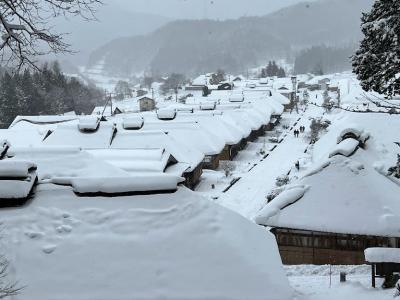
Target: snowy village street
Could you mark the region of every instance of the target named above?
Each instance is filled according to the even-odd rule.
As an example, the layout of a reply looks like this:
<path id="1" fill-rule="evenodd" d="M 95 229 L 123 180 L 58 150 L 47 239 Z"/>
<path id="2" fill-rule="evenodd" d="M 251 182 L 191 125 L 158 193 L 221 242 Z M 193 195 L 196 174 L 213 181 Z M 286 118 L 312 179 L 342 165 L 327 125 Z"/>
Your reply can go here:
<path id="1" fill-rule="evenodd" d="M 301 160 L 308 145 L 306 133 L 299 136 L 298 138 L 294 137 L 293 131 L 303 125 L 308 129 L 310 121 L 307 118 L 318 116 L 319 108 L 311 107 L 305 113 L 301 112 L 298 116 L 294 110 L 290 115 L 288 112 L 284 114 L 282 122 L 291 126 L 283 132 L 280 138 L 281 142 L 272 146 L 271 150 L 267 152 L 268 156 L 260 160 L 255 167 L 241 177 L 241 179 L 229 190 L 221 195 L 217 202 L 218 203 L 239 213 L 248 218 L 253 219 L 259 210 L 265 205 L 266 197 L 271 190 L 275 187 L 276 178 L 289 172 L 296 169 L 294 167 L 296 161 Z"/>

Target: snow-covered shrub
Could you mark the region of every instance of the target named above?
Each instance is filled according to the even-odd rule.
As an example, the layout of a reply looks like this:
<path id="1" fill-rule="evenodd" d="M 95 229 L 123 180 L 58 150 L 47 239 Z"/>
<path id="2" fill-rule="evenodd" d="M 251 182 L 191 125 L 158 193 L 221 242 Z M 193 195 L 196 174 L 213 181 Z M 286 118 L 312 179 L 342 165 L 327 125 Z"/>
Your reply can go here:
<path id="1" fill-rule="evenodd" d="M 310 133 L 309 137 L 311 142 L 314 143 L 319 139 L 321 132 L 325 130 L 329 127 L 331 123 L 329 120 L 318 118 L 313 118 L 310 127 Z"/>
<path id="2" fill-rule="evenodd" d="M 282 189 L 273 189 L 266 197 L 268 203 L 272 201 L 275 198 L 282 192 Z"/>
<path id="3" fill-rule="evenodd" d="M 259 151 L 258 152 L 259 155 L 264 156 L 267 152 L 266 148 L 266 144 L 265 139 L 263 143 L 263 144 Z"/>
<path id="4" fill-rule="evenodd" d="M 392 167 L 391 166 L 388 170 L 388 174 L 389 176 L 393 176 L 399 179 L 400 179 L 400 154 L 397 154 L 397 161 L 396 166 Z"/>
<path id="5" fill-rule="evenodd" d="M 290 180 L 288 175 L 283 175 L 276 178 L 276 183 L 275 183 L 277 187 L 280 187 L 288 184 Z"/>
<path id="6" fill-rule="evenodd" d="M 226 177 L 230 177 L 235 169 L 236 167 L 234 163 L 230 161 L 221 161 L 220 164 L 221 169 L 223 170 Z"/>

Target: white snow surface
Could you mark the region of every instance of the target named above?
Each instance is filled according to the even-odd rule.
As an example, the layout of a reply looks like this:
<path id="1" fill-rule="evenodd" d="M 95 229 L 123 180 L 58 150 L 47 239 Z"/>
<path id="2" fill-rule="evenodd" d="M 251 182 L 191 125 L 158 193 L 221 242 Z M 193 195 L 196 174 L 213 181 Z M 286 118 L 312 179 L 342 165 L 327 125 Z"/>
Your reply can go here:
<path id="1" fill-rule="evenodd" d="M 30 161 L 18 160 L 13 160 L 7 159 L 5 160 L 0 160 L 0 178 L 2 177 L 17 178 L 24 178 L 28 176 L 31 169 L 36 168 L 36 165 Z"/>
<path id="2" fill-rule="evenodd" d="M 339 154 L 347 157 L 351 155 L 356 151 L 358 147 L 360 142 L 357 140 L 352 138 L 348 138 L 342 141 L 330 152 L 329 157 L 332 157 Z"/>
<path id="3" fill-rule="evenodd" d="M 105 177 L 75 177 L 70 180 L 70 184 L 72 185 L 74 192 L 82 194 L 93 193 L 101 193 L 110 194 L 142 192 L 161 191 L 172 191 L 177 189 L 178 183 L 184 181 L 184 179 L 173 175 L 160 173 L 161 174 L 154 174 L 138 173 L 129 177 L 114 177 L 110 178 L 109 176 Z M 55 179 L 55 180 L 62 184 L 62 181 Z"/>
<path id="4" fill-rule="evenodd" d="M 2 212 L 2 221 L 7 233 L 2 240 L 13 266 L 13 274 L 25 288 L 14 300 L 41 299 L 45 300 L 88 299 L 104 300 L 115 299 L 230 299 L 290 300 L 293 294 L 281 264 L 275 239 L 270 233 L 232 212 L 216 205 L 185 189 L 180 189 L 172 194 L 107 198 L 77 198 L 69 188 L 43 184 L 38 190 L 35 199 L 27 210 L 11 209 Z"/>
<path id="5" fill-rule="evenodd" d="M 85 116 L 84 118 L 80 118 L 79 121 L 78 127 L 79 129 L 84 131 L 87 130 L 91 131 L 96 130 L 99 125 L 99 118 L 96 116 Z"/>
<path id="6" fill-rule="evenodd" d="M 399 224 L 400 220 L 400 203 L 397 199 L 400 191 L 400 187 L 379 173 L 372 167 L 361 163 L 353 159 L 337 156 L 331 159 L 331 163 L 318 173 L 304 178 L 297 184 L 310 185 L 309 189 L 300 200 L 280 211 L 280 213 L 263 220 L 263 224 L 268 226 L 349 234 L 360 234 L 382 236 L 399 236 L 400 232 Z M 263 214 L 267 216 L 269 211 L 277 210 L 271 201 L 263 210 Z"/>
<path id="7" fill-rule="evenodd" d="M 290 205 L 293 204 L 304 196 L 308 188 L 309 187 L 303 186 L 296 186 L 288 188 L 281 193 L 268 204 L 258 215 L 255 219 L 256 224 L 265 225 L 265 222 L 268 222 L 268 219 L 275 215 L 279 214 L 280 210 L 281 210 Z"/>
<path id="8" fill-rule="evenodd" d="M 172 109 L 165 108 L 157 110 L 157 115 L 160 120 L 168 120 L 173 119 L 175 118 L 177 113 L 176 110 Z"/>
<path id="9" fill-rule="evenodd" d="M 124 129 L 128 130 L 131 129 L 139 129 L 143 127 L 144 121 L 143 117 L 139 116 L 128 116 L 130 117 L 123 118 L 122 124 Z"/>
<path id="10" fill-rule="evenodd" d="M 43 144 L 49 146 L 68 146 L 79 147 L 85 149 L 100 149 L 109 148 L 115 129 L 113 124 L 105 122 L 100 122 L 99 128 L 93 132 L 86 132 L 79 130 L 76 125 L 62 125 L 58 126 L 52 134 L 45 140 L 44 140 Z M 94 121 L 91 123 L 83 123 L 81 128 L 92 128 L 94 125 Z"/>
<path id="11" fill-rule="evenodd" d="M 364 251 L 366 261 L 370 263 L 400 263 L 400 249 L 396 248 L 369 248 Z"/>

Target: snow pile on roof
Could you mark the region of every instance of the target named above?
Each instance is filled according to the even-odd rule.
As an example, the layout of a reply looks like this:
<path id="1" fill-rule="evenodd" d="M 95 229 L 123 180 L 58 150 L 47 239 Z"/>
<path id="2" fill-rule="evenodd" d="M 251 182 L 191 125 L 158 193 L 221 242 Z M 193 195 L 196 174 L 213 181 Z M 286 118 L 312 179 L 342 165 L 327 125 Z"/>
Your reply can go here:
<path id="1" fill-rule="evenodd" d="M 126 130 L 137 130 L 142 128 L 143 127 L 144 121 L 143 117 L 139 116 L 128 116 L 130 117 L 123 118 L 122 123 L 123 128 Z"/>
<path id="2" fill-rule="evenodd" d="M 275 101 L 275 97 L 268 97 L 266 100 L 267 104 L 271 107 L 273 111 L 273 115 L 282 115 L 282 114 L 284 111 L 284 106 L 276 100 Z"/>
<path id="3" fill-rule="evenodd" d="M 175 122 L 146 122 L 146 123 L 143 129 L 145 131 L 151 131 L 160 130 L 166 133 L 177 141 L 182 144 L 186 144 L 195 149 L 201 152 L 205 155 L 215 155 L 220 154 L 223 150 L 225 146 L 224 140 L 219 136 L 215 133 L 201 127 L 198 123 L 194 122 L 181 122 L 179 119 Z"/>
<path id="4" fill-rule="evenodd" d="M 353 139 L 358 141 L 358 144 L 365 144 L 371 135 L 368 133 L 369 129 L 367 126 L 373 125 L 364 121 L 360 123 L 360 119 L 354 117 L 358 114 L 351 114 L 344 117 L 338 117 L 338 120 L 333 120 L 332 125 L 328 127 L 328 132 L 321 137 L 313 147 L 313 156 L 316 161 L 323 160 L 327 158 L 337 149 L 341 147 L 337 145 L 344 142 L 343 146 L 348 147 L 349 152 L 352 145 L 356 145 L 354 141 L 345 141 L 348 139 Z M 382 139 L 382 133 L 376 136 Z M 369 120 L 370 116 L 365 119 Z"/>
<path id="5" fill-rule="evenodd" d="M 96 131 L 99 126 L 100 121 L 98 117 L 96 116 L 86 116 L 86 117 L 79 119 L 79 123 L 78 126 L 79 130 L 84 131 Z"/>
<path id="6" fill-rule="evenodd" d="M 178 183 L 182 182 L 183 178 L 167 174 L 152 174 L 144 173 L 140 174 L 138 173 L 130 177 L 76 177 L 71 179 L 71 184 L 75 193 L 82 194 L 118 194 L 144 192 L 165 191 L 176 191 Z"/>
<path id="7" fill-rule="evenodd" d="M 201 86 L 208 85 L 209 83 L 210 76 L 205 75 L 201 75 L 199 76 L 192 81 L 192 85 L 197 86 Z"/>
<path id="8" fill-rule="evenodd" d="M 37 168 L 35 164 L 29 161 L 17 160 L 0 160 L 0 178 L 25 178 L 28 176 L 32 169 L 36 169 Z"/>
<path id="9" fill-rule="evenodd" d="M 9 128 L 25 128 L 26 126 L 37 125 L 41 126 L 50 125 L 55 125 L 75 121 L 79 118 L 75 116 L 50 115 L 44 115 L 40 116 L 17 116 L 12 123 Z"/>
<path id="10" fill-rule="evenodd" d="M 129 176 L 128 173 L 101 160 L 94 157 L 86 152 L 74 147 L 47 147 L 35 148 L 30 147 L 26 148 L 13 148 L 7 154 L 13 158 L 9 160 L 26 160 L 28 159 L 33 162 L 38 166 L 38 172 L 39 180 L 44 181 L 49 181 L 66 184 L 70 184 L 71 178 L 78 177 L 110 177 L 114 176 L 118 177 Z"/>
<path id="11" fill-rule="evenodd" d="M 18 296 L 18 300 L 33 299 L 43 299 L 44 290 L 46 299 L 91 299 L 102 300 L 117 299 L 173 299 L 288 300 L 293 298 L 293 292 L 285 275 L 274 236 L 240 216 L 185 189 L 180 189 L 174 194 L 126 196 L 110 199 L 103 197 L 89 197 L 77 198 L 68 187 L 43 187 L 36 192 L 34 201 L 23 211 L 11 209 L 2 212 L 2 221 L 8 233 L 2 241 L 12 257 L 13 274 L 25 288 Z"/>
<path id="12" fill-rule="evenodd" d="M 178 162 L 187 164 L 187 170 L 193 170 L 202 162 L 204 155 L 196 149 L 193 148 L 189 145 L 184 144 L 176 140 L 171 136 L 161 131 L 128 131 L 124 132 L 119 132 L 114 139 L 111 145 L 111 149 L 155 149 L 159 148 L 166 149 Z"/>
<path id="13" fill-rule="evenodd" d="M 11 160 L 8 159 L 4 160 L 0 160 L 0 200 L 13 199 L 22 199 L 28 197 L 28 196 L 37 180 L 36 172 L 36 165 L 31 162 L 27 161 L 19 160 Z"/>
<path id="14" fill-rule="evenodd" d="M 352 138 L 348 138 L 342 141 L 330 152 L 329 157 L 332 157 L 339 154 L 347 157 L 351 156 L 357 149 L 358 148 L 360 143 L 359 141 Z"/>
<path id="15" fill-rule="evenodd" d="M 396 248 L 369 248 L 364 251 L 365 257 L 366 262 L 371 263 L 400 263 L 400 249 Z"/>
<path id="16" fill-rule="evenodd" d="M 286 97 L 281 94 L 282 93 L 276 92 L 272 92 L 272 94 L 271 98 L 278 102 L 279 103 L 283 105 L 287 105 L 290 104 L 290 100 Z"/>
<path id="17" fill-rule="evenodd" d="M 235 102 L 233 103 L 240 102 L 244 102 L 244 96 L 241 94 L 232 94 L 229 98 L 229 102 Z"/>
<path id="18" fill-rule="evenodd" d="M 176 114 L 176 110 L 172 109 L 171 109 L 163 108 L 165 109 L 161 109 L 157 110 L 157 115 L 160 120 L 171 120 L 175 119 L 177 112 Z"/>
<path id="19" fill-rule="evenodd" d="M 0 200 L 8 200 L 15 199 L 15 200 L 27 198 L 31 192 L 37 180 L 36 174 L 33 172 L 31 176 L 28 177 L 24 180 L 18 180 L 6 179 L 4 180 L 0 179 Z"/>
<path id="20" fill-rule="evenodd" d="M 304 178 L 296 184 L 310 186 L 310 188 L 299 201 L 281 210 L 279 214 L 263 220 L 263 224 L 274 227 L 288 228 L 348 234 L 359 234 L 383 236 L 400 236 L 400 203 L 398 199 L 400 187 L 378 172 L 371 166 L 355 160 L 356 155 L 351 159 L 340 156 L 336 156 L 330 159 L 330 164 L 317 173 Z M 265 207 L 264 213 L 275 209 L 273 201 Z M 359 159 L 362 153 L 357 153 Z"/>
<path id="21" fill-rule="evenodd" d="M 45 140 L 44 140 L 43 144 L 47 146 L 60 146 L 79 147 L 85 149 L 99 149 L 108 148 L 115 133 L 115 129 L 114 124 L 104 122 L 100 122 L 99 128 L 95 132 L 89 131 L 84 131 L 78 130 L 77 126 L 71 125 L 62 125 L 58 126 L 56 130 Z"/>
<path id="22" fill-rule="evenodd" d="M 346 127 L 340 132 L 338 137 L 337 139 L 337 143 L 339 143 L 348 137 L 353 137 L 360 141 L 361 143 L 365 143 L 369 138 L 370 136 L 371 135 L 358 125 L 354 123 L 354 125 Z"/>
<path id="23" fill-rule="evenodd" d="M 30 128 L 22 129 L 17 129 L 13 128 L 9 129 L 0 129 L 0 140 L 7 140 L 12 146 L 21 147 L 34 146 L 41 145 L 44 138 L 49 134 L 49 130 L 41 130 L 38 128 L 34 128 L 32 125 Z"/>
<path id="24" fill-rule="evenodd" d="M 200 104 L 200 110 L 215 110 L 216 106 L 216 103 L 215 102 L 211 102 L 207 103 L 208 102 L 204 102 Z"/>
<path id="25" fill-rule="evenodd" d="M 216 115 L 208 115 L 196 113 L 192 114 L 179 115 L 178 120 L 187 121 L 196 121 L 205 132 L 214 134 L 222 141 L 227 145 L 234 145 L 239 143 L 242 138 L 242 134 L 228 123 L 222 119 L 222 114 Z M 219 130 L 215 130 L 216 127 Z"/>
<path id="26" fill-rule="evenodd" d="M 87 150 L 87 152 L 96 158 L 108 163 L 125 171 L 131 173 L 156 172 L 163 173 L 170 162 L 176 162 L 170 153 L 161 148 L 159 149 L 109 149 Z"/>
<path id="27" fill-rule="evenodd" d="M 289 188 L 285 190 L 270 202 L 267 206 L 263 208 L 255 219 L 256 224 L 265 225 L 269 218 L 278 214 L 281 210 L 290 205 L 296 202 L 303 197 L 308 188 L 309 187 L 303 186 L 295 186 Z"/>

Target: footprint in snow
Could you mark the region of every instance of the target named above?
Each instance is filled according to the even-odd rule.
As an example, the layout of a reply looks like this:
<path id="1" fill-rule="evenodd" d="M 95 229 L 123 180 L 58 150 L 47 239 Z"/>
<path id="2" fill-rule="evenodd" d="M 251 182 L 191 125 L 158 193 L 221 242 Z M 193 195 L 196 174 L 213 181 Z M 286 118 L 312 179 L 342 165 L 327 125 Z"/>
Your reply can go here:
<path id="1" fill-rule="evenodd" d="M 55 245 L 47 245 L 42 247 L 42 251 L 46 254 L 50 254 L 54 252 L 56 250 L 57 246 Z"/>
<path id="2" fill-rule="evenodd" d="M 39 239 L 43 237 L 44 235 L 44 233 L 43 232 L 31 231 L 27 231 L 26 230 L 25 235 L 31 239 Z"/>
<path id="3" fill-rule="evenodd" d="M 56 231 L 60 234 L 64 234 L 64 233 L 66 234 L 71 233 L 72 229 L 72 227 L 68 225 L 61 225 L 57 227 L 56 226 Z"/>

